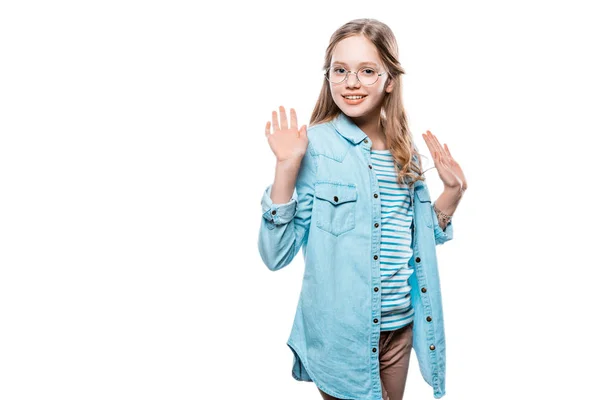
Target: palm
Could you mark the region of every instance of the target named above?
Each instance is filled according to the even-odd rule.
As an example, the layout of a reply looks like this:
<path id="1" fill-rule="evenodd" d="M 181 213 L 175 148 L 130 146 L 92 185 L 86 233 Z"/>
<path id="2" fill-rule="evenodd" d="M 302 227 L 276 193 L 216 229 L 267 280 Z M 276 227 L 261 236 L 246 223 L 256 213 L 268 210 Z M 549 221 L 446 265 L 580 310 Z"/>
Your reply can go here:
<path id="1" fill-rule="evenodd" d="M 429 130 L 427 133 L 422 135 L 433 157 L 436 169 L 445 187 L 452 188 L 459 188 L 463 191 L 467 189 L 467 184 L 465 176 L 460 166 L 452 156 L 447 145 L 445 143 L 443 148 L 437 138 Z"/>
<path id="2" fill-rule="evenodd" d="M 271 133 L 271 122 L 267 122 L 265 130 L 265 136 L 267 137 L 269 145 L 276 157 L 278 162 L 296 160 L 301 159 L 304 155 L 308 146 L 308 139 L 305 125 L 298 131 L 296 114 L 294 108 L 290 109 L 290 124 L 289 128 L 284 106 L 279 106 L 281 123 L 279 122 L 276 110 L 272 112 L 272 119 L 273 133 Z"/>

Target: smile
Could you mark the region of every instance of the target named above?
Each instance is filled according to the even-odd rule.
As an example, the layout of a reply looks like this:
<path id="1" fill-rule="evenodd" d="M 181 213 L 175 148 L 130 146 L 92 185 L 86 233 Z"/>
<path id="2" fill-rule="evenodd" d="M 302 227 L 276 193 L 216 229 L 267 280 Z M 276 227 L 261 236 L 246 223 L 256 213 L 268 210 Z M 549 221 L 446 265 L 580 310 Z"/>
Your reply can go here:
<path id="1" fill-rule="evenodd" d="M 345 103 L 349 105 L 356 105 L 360 104 L 366 100 L 364 99 L 368 96 L 358 96 L 354 95 L 348 96 L 343 96 L 342 94 L 342 98 L 343 98 Z"/>

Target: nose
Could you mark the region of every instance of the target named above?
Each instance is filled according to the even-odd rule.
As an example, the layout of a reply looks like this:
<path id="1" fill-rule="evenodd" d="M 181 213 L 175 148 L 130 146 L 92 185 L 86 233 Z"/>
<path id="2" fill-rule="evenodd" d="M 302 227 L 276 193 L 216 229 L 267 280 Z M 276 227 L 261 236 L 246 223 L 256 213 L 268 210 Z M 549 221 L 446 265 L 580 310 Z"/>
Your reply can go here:
<path id="1" fill-rule="evenodd" d="M 348 87 L 355 87 L 360 86 L 360 81 L 358 80 L 357 73 L 353 72 L 349 72 L 346 81 Z"/>

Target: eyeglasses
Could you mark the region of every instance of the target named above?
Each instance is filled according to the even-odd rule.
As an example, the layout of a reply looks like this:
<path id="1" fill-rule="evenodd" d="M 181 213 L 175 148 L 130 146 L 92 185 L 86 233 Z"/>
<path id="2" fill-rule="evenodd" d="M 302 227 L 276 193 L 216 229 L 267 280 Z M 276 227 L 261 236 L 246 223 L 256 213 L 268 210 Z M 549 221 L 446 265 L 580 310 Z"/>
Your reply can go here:
<path id="1" fill-rule="evenodd" d="M 361 69 L 357 72 L 353 72 L 345 69 L 344 67 L 338 66 L 334 66 L 327 69 L 324 75 L 328 81 L 334 84 L 339 84 L 345 81 L 350 73 L 356 74 L 358 80 L 363 84 L 367 85 L 371 85 L 375 84 L 380 76 L 386 73 L 384 72 L 378 74 L 377 71 L 370 67 L 365 67 Z"/>

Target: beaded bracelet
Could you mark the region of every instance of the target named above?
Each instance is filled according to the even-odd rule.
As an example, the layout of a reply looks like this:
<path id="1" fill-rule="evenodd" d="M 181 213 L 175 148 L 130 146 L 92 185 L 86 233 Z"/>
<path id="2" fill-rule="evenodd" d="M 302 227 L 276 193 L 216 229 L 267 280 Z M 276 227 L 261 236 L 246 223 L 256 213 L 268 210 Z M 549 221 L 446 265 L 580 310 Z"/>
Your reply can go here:
<path id="1" fill-rule="evenodd" d="M 433 207 L 435 212 L 439 219 L 439 217 L 441 217 L 441 221 L 439 222 L 445 222 L 446 224 L 450 222 L 452 218 L 452 215 L 449 215 L 444 213 L 438 209 L 435 203 L 434 202 Z"/>

